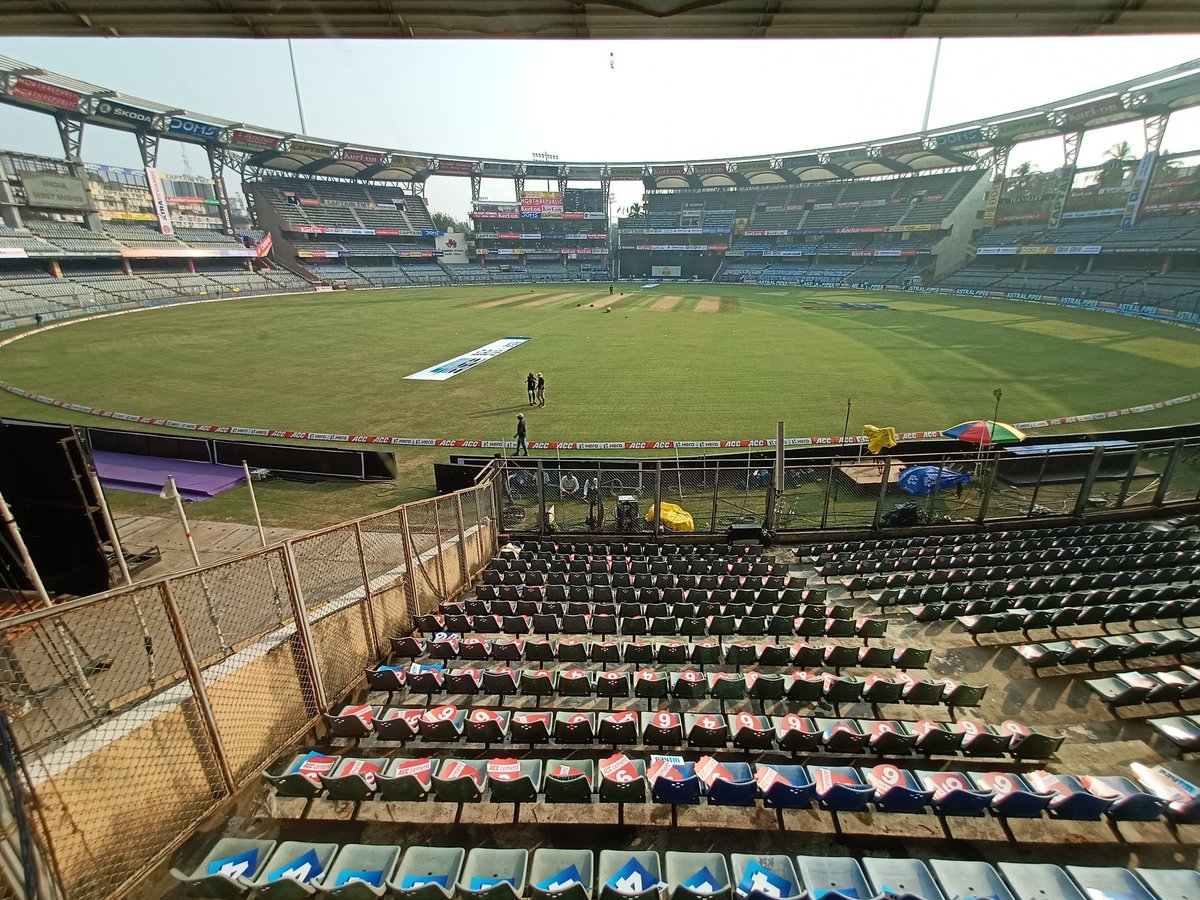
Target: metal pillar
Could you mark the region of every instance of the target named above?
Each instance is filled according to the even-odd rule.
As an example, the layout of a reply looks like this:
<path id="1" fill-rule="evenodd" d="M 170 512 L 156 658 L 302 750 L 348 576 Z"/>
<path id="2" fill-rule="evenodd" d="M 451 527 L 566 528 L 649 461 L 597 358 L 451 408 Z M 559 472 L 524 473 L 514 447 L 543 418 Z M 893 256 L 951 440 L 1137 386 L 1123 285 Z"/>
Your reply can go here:
<path id="1" fill-rule="evenodd" d="M 56 113 L 54 117 L 57 125 L 65 156 L 68 161 L 77 162 L 81 159 L 81 153 L 83 122 L 82 118 L 63 113 Z"/>
<path id="2" fill-rule="evenodd" d="M 439 591 L 440 598 L 443 602 L 448 600 L 448 593 L 444 560 L 445 550 L 440 520 L 439 505 L 436 500 L 432 502 L 434 517 L 434 532 Z"/>
<path id="3" fill-rule="evenodd" d="M 208 696 L 202 674 L 197 663 L 183 619 L 171 589 L 169 579 L 160 582 L 160 591 L 166 615 L 174 636 L 196 705 L 201 714 L 201 723 L 211 747 L 226 792 L 231 796 L 236 790 L 236 784 Z"/>
<path id="4" fill-rule="evenodd" d="M 375 615 L 373 593 L 366 561 L 363 539 L 360 522 L 355 521 L 354 526 L 356 546 L 364 588 L 364 600 L 373 658 L 377 658 L 383 655 Z"/>
<path id="5" fill-rule="evenodd" d="M 2 167 L 0 167 L 0 223 L 14 229 L 23 228 L 23 221 L 7 175 Z"/>
<path id="6" fill-rule="evenodd" d="M 521 193 L 523 193 L 525 189 L 525 179 L 523 175 L 518 175 L 513 178 L 517 199 L 519 200 Z"/>
<path id="7" fill-rule="evenodd" d="M 1149 116 L 1143 121 L 1146 151 L 1134 172 L 1121 223 L 1121 227 L 1131 227 L 1137 223 L 1152 181 L 1160 154 L 1162 142 L 1169 116 L 1165 115 Z"/>
<path id="8" fill-rule="evenodd" d="M 472 174 L 470 177 L 471 191 L 471 199 L 474 203 L 480 199 L 481 189 L 481 176 Z"/>
<path id="9" fill-rule="evenodd" d="M 1142 445 L 1138 444 L 1132 456 L 1125 476 L 1122 483 L 1116 502 L 1116 508 L 1123 508 L 1136 473 L 1141 460 L 1142 450 Z"/>
<path id="10" fill-rule="evenodd" d="M 409 625 L 412 626 L 420 612 L 417 580 L 415 570 L 416 562 L 413 555 L 410 540 L 410 530 L 406 507 L 401 507 L 398 514 L 399 527 L 405 566 L 404 582 L 408 603 Z"/>
<path id="11" fill-rule="evenodd" d="M 879 530 L 883 506 L 889 486 L 890 472 L 892 461 L 890 457 L 886 457 L 884 461 L 884 468 L 882 473 L 880 490 L 872 522 L 872 530 Z"/>
<path id="12" fill-rule="evenodd" d="M 661 460 L 657 460 L 655 468 L 655 484 L 654 517 L 653 525 L 655 540 L 661 538 L 661 516 L 662 494 L 662 465 Z"/>
<path id="13" fill-rule="evenodd" d="M 1153 502 L 1155 506 L 1160 506 L 1166 501 L 1166 493 L 1179 459 L 1184 449 L 1184 439 L 1178 438 L 1173 444 L 1172 448 L 1158 486 Z"/>
<path id="14" fill-rule="evenodd" d="M 219 206 L 218 210 L 225 233 L 232 235 L 234 231 L 230 213 L 227 187 L 224 180 L 225 169 L 236 166 L 233 158 L 225 148 L 215 143 L 207 143 L 205 146 L 209 162 L 211 175 L 214 182 L 214 189 Z"/>
<path id="15" fill-rule="evenodd" d="M 1104 447 L 1096 447 L 1092 453 L 1089 468 L 1078 494 L 1072 515 L 1077 518 L 1082 518 L 1085 514 L 1088 499 L 1103 461 Z"/>
<path id="16" fill-rule="evenodd" d="M 543 460 L 539 459 L 536 466 L 537 489 L 538 513 L 538 534 L 543 537 L 546 533 L 547 515 L 545 497 L 545 489 L 543 465 Z"/>
<path id="17" fill-rule="evenodd" d="M 559 193 L 565 194 L 568 182 L 568 178 L 560 176 L 557 180 L 558 189 Z"/>
<path id="18" fill-rule="evenodd" d="M 153 132 L 145 131 L 137 131 L 136 136 L 140 156 L 144 167 L 149 168 L 157 168 L 157 162 L 159 147 L 159 135 Z"/>
<path id="19" fill-rule="evenodd" d="M 1057 228 L 1061 223 L 1063 211 L 1072 187 L 1076 169 L 1083 136 L 1083 132 L 1070 132 L 1063 135 L 1064 159 L 1064 165 L 1060 173 L 1060 177 L 1053 200 L 1048 227 Z"/>
<path id="20" fill-rule="evenodd" d="M 329 705 L 313 637 L 309 625 L 301 581 L 295 561 L 293 544 L 288 540 L 283 543 L 284 566 L 290 587 L 289 594 L 293 609 L 293 615 L 296 633 L 312 684 L 313 700 L 317 712 L 324 712 Z"/>
<path id="21" fill-rule="evenodd" d="M 464 588 L 470 583 L 470 575 L 466 551 L 464 519 L 463 515 L 461 494 L 457 493 L 454 495 L 456 524 L 458 532 L 458 554 L 460 562 L 460 568 L 461 582 Z"/>

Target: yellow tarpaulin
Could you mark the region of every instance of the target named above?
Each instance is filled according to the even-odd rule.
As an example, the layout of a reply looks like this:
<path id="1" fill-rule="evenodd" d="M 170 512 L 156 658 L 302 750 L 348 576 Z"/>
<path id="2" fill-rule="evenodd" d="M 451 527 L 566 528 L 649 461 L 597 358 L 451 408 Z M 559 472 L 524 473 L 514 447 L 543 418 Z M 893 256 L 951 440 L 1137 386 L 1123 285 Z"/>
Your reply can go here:
<path id="1" fill-rule="evenodd" d="M 669 530 L 679 532 L 694 532 L 694 524 L 692 515 L 676 504 L 664 502 L 662 505 L 661 520 L 663 527 Z M 652 504 L 644 520 L 652 524 L 655 514 L 655 509 Z"/>
<path id="2" fill-rule="evenodd" d="M 868 449 L 870 453 L 877 454 L 886 448 L 897 446 L 895 427 L 882 427 L 866 424 L 863 428 L 863 433 L 868 439 Z"/>

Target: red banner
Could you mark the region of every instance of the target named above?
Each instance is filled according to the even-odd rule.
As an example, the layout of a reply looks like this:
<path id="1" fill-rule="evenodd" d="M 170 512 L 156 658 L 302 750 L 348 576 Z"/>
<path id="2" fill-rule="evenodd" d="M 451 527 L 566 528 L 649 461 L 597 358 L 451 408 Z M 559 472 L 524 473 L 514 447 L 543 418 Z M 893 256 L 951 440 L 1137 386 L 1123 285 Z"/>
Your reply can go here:
<path id="1" fill-rule="evenodd" d="M 473 174 L 473 163 L 466 161 L 439 159 L 438 163 L 437 172 L 441 174 L 463 174 L 468 175 Z"/>
<path id="2" fill-rule="evenodd" d="M 23 77 L 18 77 L 10 92 L 11 96 L 66 110 L 77 111 L 83 96 L 79 93 L 43 82 Z"/>
<path id="3" fill-rule="evenodd" d="M 238 129 L 231 132 L 229 138 L 231 144 L 239 144 L 258 148 L 271 149 L 277 148 L 282 142 L 281 138 L 274 137 Z"/>

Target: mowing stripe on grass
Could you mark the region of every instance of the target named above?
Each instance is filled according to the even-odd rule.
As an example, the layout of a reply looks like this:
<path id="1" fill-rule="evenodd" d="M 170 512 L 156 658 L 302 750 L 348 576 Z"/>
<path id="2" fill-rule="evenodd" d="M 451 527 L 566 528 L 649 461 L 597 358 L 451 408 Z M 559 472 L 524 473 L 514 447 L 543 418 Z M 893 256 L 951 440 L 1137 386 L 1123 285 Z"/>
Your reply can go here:
<path id="1" fill-rule="evenodd" d="M 475 308 L 491 308 L 516 303 L 523 300 L 529 300 L 530 295 L 538 296 L 531 291 L 530 293 L 510 296 L 489 301 L 471 304 Z"/>
<path id="2" fill-rule="evenodd" d="M 713 296 L 702 296 L 693 311 L 697 313 L 716 313 L 720 310 L 721 304 L 721 298 Z"/>
<path id="3" fill-rule="evenodd" d="M 671 311 L 683 298 L 677 295 L 669 295 L 658 298 L 649 308 L 650 311 L 663 312 Z"/>
<path id="4" fill-rule="evenodd" d="M 565 293 L 552 295 L 521 304 L 521 308 L 532 308 L 545 306 L 571 299 L 576 299 L 583 295 L 577 293 Z"/>

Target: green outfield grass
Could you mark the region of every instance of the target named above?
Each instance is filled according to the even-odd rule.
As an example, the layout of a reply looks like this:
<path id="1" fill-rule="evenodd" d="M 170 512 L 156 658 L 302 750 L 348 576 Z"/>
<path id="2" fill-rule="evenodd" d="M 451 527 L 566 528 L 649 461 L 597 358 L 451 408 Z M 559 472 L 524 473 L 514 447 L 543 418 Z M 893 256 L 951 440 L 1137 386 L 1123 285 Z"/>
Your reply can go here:
<path id="1" fill-rule="evenodd" d="M 723 285 L 663 286 L 648 290 L 622 285 L 608 313 L 608 285 L 485 286 L 302 295 L 169 308 L 74 325 L 30 338 L 0 352 L 0 377 L 21 387 L 69 401 L 132 413 L 210 423 L 324 432 L 480 439 L 512 438 L 516 412 L 527 413 L 530 440 L 642 440 L 773 437 L 775 420 L 784 419 L 790 436 L 841 434 L 847 398 L 852 398 L 851 433 L 868 423 L 906 430 L 936 429 L 992 414 L 994 387 L 1004 388 L 1000 419 L 1018 421 L 1105 410 L 1160 400 L 1195 391 L 1200 383 L 1200 333 L 1162 324 L 1087 311 L 969 298 Z M 530 342 L 445 382 L 410 381 L 405 376 L 505 336 L 530 336 Z M 4 394 L 0 414 L 50 420 L 99 421 Z M 447 453 L 399 449 L 405 485 L 430 485 L 429 461 Z M 1173 424 L 1196 419 L 1200 406 L 1187 404 L 1118 421 L 1121 427 Z M 548 406 L 529 410 L 523 381 L 530 370 L 546 373 Z M 885 304 L 882 310 L 842 310 L 845 302 Z"/>

